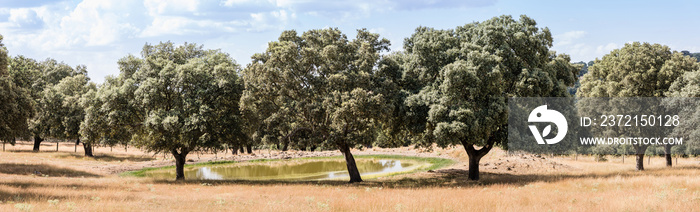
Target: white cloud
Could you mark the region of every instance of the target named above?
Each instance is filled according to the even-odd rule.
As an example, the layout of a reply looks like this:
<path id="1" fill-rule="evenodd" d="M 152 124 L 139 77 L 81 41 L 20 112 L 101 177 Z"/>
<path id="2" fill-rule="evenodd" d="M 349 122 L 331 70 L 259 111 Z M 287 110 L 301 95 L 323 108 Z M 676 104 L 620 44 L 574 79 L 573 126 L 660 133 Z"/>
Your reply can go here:
<path id="1" fill-rule="evenodd" d="M 587 33 L 584 31 L 571 31 L 553 36 L 554 46 L 553 44 L 552 49 L 557 51 L 561 53 L 564 52 L 570 55 L 573 61 L 581 61 L 590 60 L 594 58 L 593 48 L 589 45 L 584 43 L 581 39 L 584 38 Z"/>
<path id="2" fill-rule="evenodd" d="M 252 20 L 246 24 L 250 27 L 247 31 L 254 31 L 277 30 L 281 30 L 291 19 L 295 19 L 296 15 L 292 13 L 291 15 L 285 10 L 278 10 L 280 11 L 275 11 L 259 13 L 255 13 L 250 15 Z"/>
<path id="3" fill-rule="evenodd" d="M 187 12 L 191 13 L 197 11 L 200 4 L 199 0 L 146 0 L 143 5 L 147 8 L 149 15 L 154 16 L 169 13 L 176 13 Z"/>
<path id="4" fill-rule="evenodd" d="M 12 55 L 25 55 L 40 60 L 50 57 L 73 65 L 86 64 L 93 80 L 102 81 L 103 77 L 109 73 L 114 73 L 116 66 L 117 55 L 125 55 L 125 45 L 129 45 L 126 41 L 141 31 L 145 24 L 140 24 L 143 20 L 148 21 L 147 14 L 140 1 L 132 0 L 106 1 L 86 0 L 78 3 L 68 2 L 53 3 L 34 7 L 9 9 L 10 16 L 6 22 L 0 22 L 0 31 L 5 36 L 8 48 Z M 35 23 L 34 27 L 29 26 Z"/>
<path id="5" fill-rule="evenodd" d="M 195 23 L 191 20 L 185 17 L 169 16 L 159 16 L 154 18 L 152 23 L 147 28 L 143 30 L 140 36 L 151 37 L 169 34 L 183 35 L 186 31 L 183 29 L 187 26 Z"/>
<path id="6" fill-rule="evenodd" d="M 493 5 L 498 1 L 496 0 L 427 0 L 429 1 L 421 0 L 386 0 L 382 1 L 389 5 L 391 9 L 396 10 L 416 10 L 430 8 L 458 8 L 477 7 L 481 7 Z M 370 2 L 377 2 L 375 1 L 367 1 Z"/>
<path id="7" fill-rule="evenodd" d="M 579 39 L 585 36 L 586 32 L 584 31 L 571 31 L 558 35 L 554 36 L 555 45 L 563 46 L 572 44 L 575 40 Z"/>
<path id="8" fill-rule="evenodd" d="M 291 28 L 290 24 L 300 24 L 299 17 L 314 19 L 320 22 L 353 20 L 388 11 L 470 7 L 492 5 L 495 0 L 477 0 L 465 1 L 453 0 L 409 1 L 387 0 L 332 1 L 316 0 L 156 0 L 80 0 L 76 1 L 15 1 L 0 5 L 0 16 L 8 18 L 0 21 L 0 31 L 5 37 L 4 42 L 13 55 L 22 54 L 41 60 L 49 56 L 73 65 L 86 64 L 93 79 L 100 82 L 105 75 L 116 73 L 116 60 L 129 53 L 138 53 L 142 44 L 170 40 L 177 42 L 185 40 L 205 43 L 210 40 L 225 42 L 233 42 L 232 33 L 251 32 L 268 32 Z M 376 28 L 372 30 L 391 36 L 391 32 L 384 32 L 384 28 Z M 230 43 L 222 43 L 206 48 L 217 48 L 217 46 L 228 46 L 232 48 Z M 249 39 L 256 39 L 262 34 L 244 35 Z M 239 55 L 250 54 L 245 50 L 239 50 Z M 277 35 L 268 38 L 275 39 Z"/>
<path id="9" fill-rule="evenodd" d="M 227 0 L 221 3 L 223 4 L 221 5 L 226 6 L 232 6 L 245 3 L 252 2 L 249 0 Z"/>
<path id="10" fill-rule="evenodd" d="M 44 6 L 36 8 L 24 8 L 11 10 L 23 10 L 32 12 L 18 12 L 9 19 L 9 23 L 26 21 L 29 16 L 23 14 L 32 14 L 35 18 L 29 23 L 38 23 L 42 25 L 27 33 L 28 27 L 22 27 L 20 32 L 10 27 L 6 27 L 7 31 L 13 32 L 22 36 L 13 36 L 12 40 L 15 45 L 34 48 L 42 51 L 60 49 L 60 50 L 77 49 L 82 47 L 99 46 L 104 46 L 112 44 L 139 31 L 139 26 L 133 24 L 145 18 L 138 14 L 134 14 L 131 6 L 135 1 L 122 0 L 118 1 L 99 1 L 87 0 L 75 5 L 73 9 L 63 10 L 62 5 L 55 6 Z"/>
<path id="11" fill-rule="evenodd" d="M 9 9 L 9 16 L 8 20 L 11 26 L 19 28 L 28 28 L 32 29 L 40 27 L 43 25 L 43 19 L 42 21 L 35 10 L 30 8 L 20 8 L 16 9 Z"/>
<path id="12" fill-rule="evenodd" d="M 62 18 L 60 24 L 60 28 L 52 29 L 71 38 L 72 42 L 66 44 L 70 45 L 83 44 L 86 46 L 100 46 L 112 44 L 125 35 L 134 33 L 139 30 L 128 21 L 135 20 L 127 10 L 132 7 L 134 2 L 122 1 L 96 1 L 86 0 L 77 5 L 75 9 L 68 15 Z"/>
<path id="13" fill-rule="evenodd" d="M 607 43 L 609 44 L 601 45 L 597 46 L 596 50 L 596 54 L 600 55 L 604 55 L 610 53 L 612 50 L 621 48 L 622 46 L 615 43 Z"/>
<path id="14" fill-rule="evenodd" d="M 623 44 L 619 44 L 612 42 L 605 44 L 592 43 L 586 39 L 587 32 L 583 31 L 571 31 L 560 34 L 554 36 L 554 44 L 551 48 L 560 53 L 565 53 L 570 55 L 573 61 L 584 61 L 584 62 L 600 58 L 604 55 L 615 49 L 621 48 Z"/>

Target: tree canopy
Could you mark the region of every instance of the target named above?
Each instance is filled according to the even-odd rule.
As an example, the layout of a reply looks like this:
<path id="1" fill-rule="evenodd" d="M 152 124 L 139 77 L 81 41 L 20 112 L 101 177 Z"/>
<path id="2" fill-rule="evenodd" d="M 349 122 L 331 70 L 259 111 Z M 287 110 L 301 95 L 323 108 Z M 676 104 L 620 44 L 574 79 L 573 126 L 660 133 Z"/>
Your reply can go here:
<path id="1" fill-rule="evenodd" d="M 86 112 L 85 119 L 81 124 L 80 133 L 84 141 L 90 143 L 94 143 L 109 146 L 120 144 L 125 146 L 130 144 L 134 136 L 140 128 L 140 123 L 145 115 L 134 99 L 135 92 L 138 87 L 134 77 L 134 73 L 139 70 L 143 62 L 142 59 L 129 55 L 119 60 L 118 62 L 120 73 L 117 77 L 109 76 L 105 78 L 105 82 L 96 90 L 85 93 L 81 99 L 81 103 Z"/>
<path id="2" fill-rule="evenodd" d="M 59 139 L 65 139 L 69 137 L 72 139 L 78 139 L 77 132 L 80 121 L 82 117 L 76 104 L 83 91 L 77 84 L 87 84 L 89 80 L 87 76 L 87 70 L 85 66 L 79 65 L 74 68 L 64 63 L 60 63 L 52 59 L 47 59 L 38 65 L 39 70 L 34 70 L 35 67 L 31 59 L 20 57 L 16 57 L 18 67 L 12 67 L 18 76 L 25 76 L 33 82 L 31 85 L 35 113 L 30 122 L 29 127 L 34 137 L 34 151 L 39 151 L 39 144 L 47 137 L 51 137 Z M 67 100 L 63 97 L 72 97 Z M 64 117 L 74 115 L 73 117 Z"/>
<path id="3" fill-rule="evenodd" d="M 677 53 L 672 52 L 669 47 L 658 44 L 654 44 L 634 42 L 630 44 L 625 44 L 624 48 L 614 50 L 599 60 L 596 60 L 594 65 L 588 68 L 589 73 L 582 77 L 578 95 L 582 97 L 664 97 L 670 86 L 675 80 L 685 72 L 695 70 L 697 65 L 693 58 Z"/>
<path id="4" fill-rule="evenodd" d="M 664 102 L 665 105 L 675 108 L 682 108 L 677 114 L 684 119 L 681 127 L 674 128 L 670 135 L 688 138 L 688 143 L 681 153 L 696 155 L 700 150 L 700 109 L 700 100 L 697 99 L 700 97 L 700 70 L 692 71 L 686 72 L 673 83 L 669 88 L 669 92 L 667 92 L 668 100 Z"/>
<path id="5" fill-rule="evenodd" d="M 622 48 L 616 49 L 605 55 L 602 59 L 596 60 L 594 65 L 588 68 L 589 72 L 582 77 L 577 95 L 581 97 L 666 97 L 672 84 L 684 73 L 698 69 L 698 65 L 695 59 L 677 52 L 672 52 L 668 46 L 646 43 L 635 42 L 626 44 Z M 635 145 L 637 160 L 636 168 L 643 171 L 643 157 L 648 145 Z M 670 146 L 666 146 L 667 164 L 670 165 Z M 651 108 L 640 108 L 646 110 Z M 660 107 L 659 104 L 653 107 Z"/>
<path id="6" fill-rule="evenodd" d="M 120 74 L 118 79 L 110 79 L 95 95 L 99 101 L 92 102 L 88 118 L 82 130 L 84 136 L 92 141 L 106 134 L 108 139 L 125 139 L 127 133 L 135 133 L 130 142 L 148 151 L 158 153 L 170 153 L 176 158 L 176 180 L 184 179 L 183 169 L 188 153 L 195 151 L 214 151 L 222 149 L 224 144 L 244 141 L 240 124 L 240 114 L 238 106 L 242 88 L 238 75 L 239 67 L 228 55 L 218 50 L 205 50 L 202 46 L 186 43 L 176 47 L 171 41 L 155 45 L 145 44 L 140 57 L 128 56 L 120 60 Z"/>
<path id="7" fill-rule="evenodd" d="M 330 29 L 310 30 L 299 35 L 293 30 L 283 32 L 277 41 L 270 42 L 266 51 L 252 57 L 253 61 L 244 73 L 245 90 L 240 107 L 248 114 L 258 114 L 261 125 L 253 136 L 264 142 L 282 142 L 285 146 L 292 145 L 299 147 L 311 145 L 338 148 L 345 156 L 351 182 L 362 181 L 350 150 L 358 145 L 370 145 L 374 140 L 375 125 L 380 116 L 390 109 L 381 94 L 374 91 L 375 66 L 380 58 L 379 52 L 388 50 L 389 41 L 363 29 L 357 31 L 356 39 L 350 40 L 339 29 Z"/>
<path id="8" fill-rule="evenodd" d="M 24 88 L 20 85 L 15 84 L 15 80 L 8 70 L 9 64 L 9 58 L 7 50 L 2 43 L 3 38 L 0 34 L 0 141 L 4 142 L 14 143 L 16 137 L 24 136 L 28 134 L 28 120 L 31 116 L 33 112 L 32 104 L 28 89 Z"/>
<path id="9" fill-rule="evenodd" d="M 462 144 L 470 158 L 469 179 L 478 180 L 478 161 L 496 145 L 505 145 L 507 137 L 507 97 L 530 97 L 543 96 L 558 97 L 569 96 L 566 89 L 576 81 L 579 68 L 571 65 L 569 57 L 548 50 L 552 45 L 552 36 L 547 28 L 539 29 L 534 20 L 522 15 L 518 21 L 509 16 L 501 16 L 482 22 L 474 22 L 454 29 L 440 30 L 424 27 L 417 28 L 414 34 L 404 41 L 405 58 L 402 63 L 394 63 L 404 70 L 403 78 L 407 81 L 403 90 L 411 93 L 404 102 L 407 107 L 405 115 L 416 117 L 408 128 L 414 132 L 415 141 L 424 146 L 435 143 L 439 146 Z"/>

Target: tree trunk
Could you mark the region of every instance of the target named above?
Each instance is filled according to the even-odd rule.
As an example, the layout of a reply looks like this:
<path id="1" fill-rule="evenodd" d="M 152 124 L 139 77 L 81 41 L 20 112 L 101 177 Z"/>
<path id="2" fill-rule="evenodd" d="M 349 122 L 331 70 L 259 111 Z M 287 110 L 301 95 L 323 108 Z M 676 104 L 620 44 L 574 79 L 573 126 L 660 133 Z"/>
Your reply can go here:
<path id="1" fill-rule="evenodd" d="M 43 140 L 45 140 L 40 137 L 41 136 L 35 135 L 34 138 L 34 142 L 33 151 L 35 152 L 39 152 L 40 148 L 40 145 Z"/>
<path id="2" fill-rule="evenodd" d="M 473 156 L 475 157 L 470 156 L 469 159 L 469 163 L 468 178 L 471 180 L 479 180 L 479 162 L 481 158 L 482 157 Z"/>
<path id="3" fill-rule="evenodd" d="M 245 153 L 245 147 L 244 146 L 240 146 L 239 150 L 240 148 L 240 153 L 243 154 Z"/>
<path id="4" fill-rule="evenodd" d="M 281 151 L 287 151 L 288 149 L 289 143 L 287 140 L 286 143 L 285 141 Z"/>
<path id="5" fill-rule="evenodd" d="M 672 145 L 665 145 L 664 147 L 665 151 L 666 165 L 668 167 L 672 167 L 672 163 L 671 150 Z"/>
<path id="6" fill-rule="evenodd" d="M 92 146 L 91 143 L 89 143 L 83 142 L 84 154 L 84 156 L 89 157 L 94 157 L 93 152 Z"/>
<path id="7" fill-rule="evenodd" d="M 79 137 L 76 141 L 74 148 L 74 152 L 77 152 L 77 147 L 80 142 L 80 141 Z"/>
<path id="8" fill-rule="evenodd" d="M 232 155 L 237 155 L 239 148 L 236 146 L 234 146 L 230 148 L 232 153 Z"/>
<path id="9" fill-rule="evenodd" d="M 56 152 L 60 151 L 59 150 L 59 142 L 57 139 L 56 144 Z"/>
<path id="10" fill-rule="evenodd" d="M 247 146 L 246 144 L 246 149 L 248 154 L 252 154 L 252 146 L 253 145 L 249 144 Z"/>
<path id="11" fill-rule="evenodd" d="M 468 178 L 471 180 L 479 180 L 479 163 L 480 159 L 488 153 L 493 146 L 495 142 L 495 138 L 491 137 L 487 142 L 487 145 L 486 145 L 477 151 L 474 146 L 470 144 L 465 141 L 461 141 L 468 155 L 469 159 L 469 163 Z"/>
<path id="12" fill-rule="evenodd" d="M 640 171 L 644 170 L 644 168 L 643 161 L 645 152 L 647 148 L 647 146 L 635 146 L 636 162 L 636 170 Z"/>
<path id="13" fill-rule="evenodd" d="M 349 183 L 360 182 L 362 182 L 361 176 L 358 169 L 354 158 L 352 154 L 348 145 L 346 144 L 341 144 L 343 145 L 339 145 L 339 149 L 344 156 L 345 158 L 347 168 L 350 178 L 350 179 Z"/>
<path id="14" fill-rule="evenodd" d="M 175 148 L 171 150 L 171 152 L 174 157 L 176 161 L 176 180 L 181 181 L 181 180 L 185 180 L 184 170 L 184 166 L 186 161 L 186 157 L 189 152 L 189 151 L 183 148 L 181 150 L 178 154 L 178 152 L 176 148 Z"/>

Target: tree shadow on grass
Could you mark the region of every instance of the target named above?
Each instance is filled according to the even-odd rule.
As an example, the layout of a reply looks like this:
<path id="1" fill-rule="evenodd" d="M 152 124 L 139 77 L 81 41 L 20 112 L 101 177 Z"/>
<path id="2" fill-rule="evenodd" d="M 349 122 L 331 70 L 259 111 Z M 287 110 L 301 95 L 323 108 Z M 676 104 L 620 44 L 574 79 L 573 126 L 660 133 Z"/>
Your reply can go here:
<path id="1" fill-rule="evenodd" d="M 127 160 L 128 161 L 136 162 L 151 161 L 156 159 L 152 157 L 137 156 L 129 155 L 130 156 L 122 155 L 109 155 L 105 154 L 103 155 L 95 155 L 93 158 L 96 160 L 109 162 L 118 161 L 123 161 Z"/>
<path id="2" fill-rule="evenodd" d="M 1 186 L 12 187 L 21 189 L 36 188 L 57 188 L 63 190 L 84 190 L 88 191 L 105 189 L 110 188 L 110 186 L 93 184 L 69 183 L 62 184 L 52 183 L 43 183 L 28 181 L 24 182 L 15 181 L 11 182 L 0 182 Z"/>
<path id="3" fill-rule="evenodd" d="M 36 154 L 43 153 L 58 153 L 54 150 L 56 149 L 51 150 L 47 150 L 43 149 L 37 152 L 34 151 L 30 149 L 26 149 L 10 150 L 9 149 L 5 151 L 7 152 L 16 153 L 38 153 Z"/>
<path id="4" fill-rule="evenodd" d="M 536 174 L 514 174 L 481 172 L 481 180 L 477 181 L 472 181 L 467 178 L 468 170 L 464 169 L 453 169 L 439 170 L 429 177 L 407 178 L 384 180 L 367 180 L 363 182 L 350 184 L 346 181 L 332 180 L 306 181 L 272 180 L 188 180 L 184 181 L 162 180 L 154 180 L 155 183 L 172 184 L 185 184 L 220 185 L 238 184 L 241 185 L 294 185 L 327 186 L 364 187 L 407 188 L 453 187 L 479 187 L 493 185 L 509 185 L 522 186 L 533 183 L 540 182 L 554 182 L 566 180 L 593 179 L 605 179 L 622 177 L 622 178 L 642 176 L 664 177 L 667 176 L 697 176 L 692 171 L 700 171 L 700 167 L 694 166 L 683 166 L 685 167 L 662 168 L 654 168 L 643 171 L 637 171 L 633 170 L 602 173 L 588 173 L 574 174 L 558 173 Z M 667 173 L 668 169 L 674 171 L 674 173 Z"/>
<path id="5" fill-rule="evenodd" d="M 29 203 L 33 202 L 46 203 L 47 200 L 57 200 L 61 201 L 66 200 L 74 201 L 78 199 L 89 200 L 95 200 L 94 197 L 99 197 L 106 200 L 125 201 L 135 201 L 140 199 L 135 196 L 130 196 L 100 195 L 94 195 L 89 192 L 95 190 L 84 190 L 85 192 L 78 194 L 71 194 L 61 193 L 57 194 L 49 193 L 26 191 L 21 190 L 19 191 L 7 191 L 0 188 L 0 201 L 7 202 L 12 201 L 16 203 Z"/>
<path id="6" fill-rule="evenodd" d="M 26 164 L 4 163 L 0 163 L 0 173 L 6 174 L 17 175 L 34 175 L 39 176 L 62 177 L 100 177 L 102 176 L 91 173 L 67 168 L 58 167 L 50 165 L 42 164 Z"/>
<path id="7" fill-rule="evenodd" d="M 45 201 L 53 199 L 57 199 L 61 200 L 70 198 L 66 195 L 50 195 L 33 192 L 22 191 L 16 192 L 11 192 L 0 190 L 0 201 L 8 202 L 11 201 L 18 203 L 36 201 Z"/>

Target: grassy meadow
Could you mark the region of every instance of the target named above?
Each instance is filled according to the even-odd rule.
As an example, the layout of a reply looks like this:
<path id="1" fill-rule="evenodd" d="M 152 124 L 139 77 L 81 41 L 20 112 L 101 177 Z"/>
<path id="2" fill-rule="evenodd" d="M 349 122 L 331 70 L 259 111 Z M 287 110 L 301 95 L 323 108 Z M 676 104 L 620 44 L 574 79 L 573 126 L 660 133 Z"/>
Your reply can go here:
<path id="1" fill-rule="evenodd" d="M 96 158 L 83 158 L 80 145 L 76 153 L 72 144 L 60 144 L 59 152 L 55 152 L 55 143 L 45 143 L 40 153 L 32 153 L 30 142 L 21 142 L 13 147 L 8 145 L 5 152 L 0 152 L 0 211 L 274 211 L 602 211 L 698 211 L 700 207 L 700 163 L 697 158 L 680 158 L 674 167 L 666 168 L 662 157 L 653 157 L 644 172 L 634 171 L 633 158 L 628 156 L 623 164 L 621 158 L 611 158 L 606 162 L 597 162 L 591 157 L 547 157 L 528 155 L 510 155 L 500 150 L 491 151 L 481 162 L 481 180 L 477 182 L 467 180 L 466 154 L 461 146 L 424 152 L 410 148 L 354 150 L 357 155 L 378 154 L 448 158 L 457 162 L 438 169 L 366 180 L 362 183 L 348 184 L 343 181 L 220 181 L 190 180 L 183 182 L 128 176 L 122 173 L 150 167 L 172 166 L 172 160 L 162 155 L 151 155 L 132 148 L 96 148 Z M 196 161 L 190 163 L 242 159 L 242 155 L 193 155 L 188 157 Z M 264 151 L 256 153 L 264 156 Z"/>

